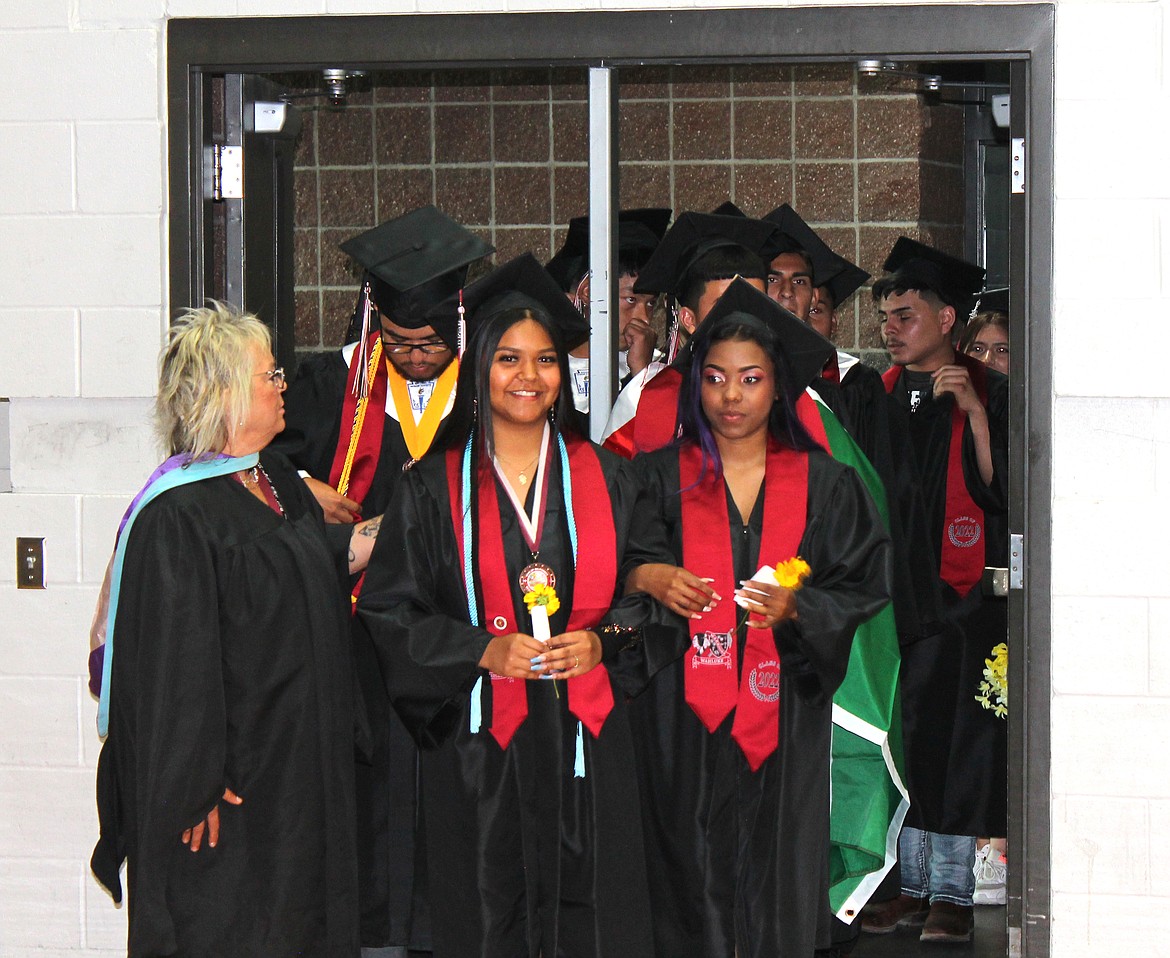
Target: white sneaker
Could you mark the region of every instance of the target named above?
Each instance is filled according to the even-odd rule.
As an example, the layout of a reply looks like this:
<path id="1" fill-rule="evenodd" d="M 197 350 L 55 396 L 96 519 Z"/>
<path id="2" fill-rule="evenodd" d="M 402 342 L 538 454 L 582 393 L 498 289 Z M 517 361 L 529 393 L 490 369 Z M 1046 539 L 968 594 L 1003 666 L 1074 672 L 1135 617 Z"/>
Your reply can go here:
<path id="1" fill-rule="evenodd" d="M 1006 855 L 994 849 L 988 843 L 977 851 L 973 870 L 976 882 L 973 900 L 974 905 L 1006 905 L 1006 878 L 1007 868 Z"/>

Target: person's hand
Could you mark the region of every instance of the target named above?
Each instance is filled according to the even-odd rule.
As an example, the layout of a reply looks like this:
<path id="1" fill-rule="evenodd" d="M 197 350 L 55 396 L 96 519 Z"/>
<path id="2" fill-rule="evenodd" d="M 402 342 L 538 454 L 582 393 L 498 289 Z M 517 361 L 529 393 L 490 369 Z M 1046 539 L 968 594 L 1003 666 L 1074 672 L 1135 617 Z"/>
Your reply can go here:
<path id="1" fill-rule="evenodd" d="M 621 336 L 627 349 L 627 362 L 632 373 L 641 372 L 652 361 L 654 349 L 657 341 L 657 333 L 650 324 L 638 319 L 631 319 L 626 325 Z"/>
<path id="2" fill-rule="evenodd" d="M 711 586 L 712 579 L 698 577 L 682 567 L 658 563 L 649 563 L 637 567 L 627 576 L 626 593 L 645 591 L 671 611 L 686 618 L 701 618 L 703 613 L 713 610 L 721 599 Z"/>
<path id="3" fill-rule="evenodd" d="M 798 617 L 794 591 L 773 583 L 749 580 L 742 583 L 735 593 L 737 600 L 742 600 L 742 605 L 750 613 L 746 624 L 750 628 L 770 629 L 786 619 L 794 619 Z"/>
<path id="4" fill-rule="evenodd" d="M 586 630 L 579 630 L 553 636 L 539 664 L 546 670 L 541 677 L 563 679 L 587 673 L 601 661 L 602 649 L 600 638 L 596 633 Z"/>
<path id="5" fill-rule="evenodd" d="M 543 670 L 540 657 L 548 650 L 543 643 L 531 636 L 521 633 L 509 633 L 493 637 L 486 648 L 479 662 L 480 666 L 497 675 L 514 678 L 533 679 L 541 677 Z"/>
<path id="6" fill-rule="evenodd" d="M 972 414 L 984 414 L 985 410 L 971 381 L 970 373 L 965 367 L 958 365 L 944 365 L 932 373 L 933 387 L 933 394 L 936 398 L 949 394 L 953 396 L 957 405 L 970 416 Z"/>
<path id="7" fill-rule="evenodd" d="M 323 510 L 325 521 L 340 524 L 353 524 L 356 520 L 360 513 L 360 503 L 342 496 L 339 492 L 326 483 L 311 477 L 305 476 L 304 480 L 311 493 Z"/>
<path id="8" fill-rule="evenodd" d="M 201 848 L 205 831 L 208 839 L 208 847 L 213 848 L 217 846 L 219 834 L 219 813 L 217 804 L 208 814 L 205 820 L 190 828 L 184 830 L 181 837 L 183 843 L 189 846 L 191 852 L 198 852 Z M 225 788 L 222 800 L 237 806 L 243 803 L 243 799 L 237 795 L 229 788 Z"/>

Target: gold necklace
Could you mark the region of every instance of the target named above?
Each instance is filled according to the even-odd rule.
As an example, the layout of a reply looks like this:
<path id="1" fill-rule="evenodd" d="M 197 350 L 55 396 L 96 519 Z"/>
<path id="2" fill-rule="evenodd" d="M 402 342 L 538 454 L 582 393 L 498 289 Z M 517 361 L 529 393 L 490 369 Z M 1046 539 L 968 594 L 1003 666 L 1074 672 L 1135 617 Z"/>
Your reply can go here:
<path id="1" fill-rule="evenodd" d="M 522 486 L 527 484 L 529 480 L 527 474 L 531 467 L 536 464 L 540 454 L 539 451 L 518 473 L 518 481 Z M 496 459 L 505 465 L 509 470 L 515 467 L 502 457 L 497 454 Z"/>

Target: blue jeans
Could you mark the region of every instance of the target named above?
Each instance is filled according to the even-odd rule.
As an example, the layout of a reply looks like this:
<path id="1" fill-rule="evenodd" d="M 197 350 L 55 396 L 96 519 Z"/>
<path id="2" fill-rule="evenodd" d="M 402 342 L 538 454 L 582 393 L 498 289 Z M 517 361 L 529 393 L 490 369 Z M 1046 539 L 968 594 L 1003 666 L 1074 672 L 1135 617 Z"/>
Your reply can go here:
<path id="1" fill-rule="evenodd" d="M 899 851 L 902 893 L 917 898 L 928 898 L 932 902 L 941 900 L 964 906 L 971 906 L 975 883 L 973 865 L 976 848 L 976 837 L 948 835 L 923 831 L 912 827 L 904 827 L 899 838 Z"/>

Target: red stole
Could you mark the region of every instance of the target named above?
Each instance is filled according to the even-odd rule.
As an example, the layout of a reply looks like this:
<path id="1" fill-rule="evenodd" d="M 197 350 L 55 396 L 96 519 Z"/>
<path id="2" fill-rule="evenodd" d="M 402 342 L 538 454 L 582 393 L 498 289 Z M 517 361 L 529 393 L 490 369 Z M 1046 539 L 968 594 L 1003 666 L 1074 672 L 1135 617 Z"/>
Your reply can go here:
<path id="1" fill-rule="evenodd" d="M 572 604 L 566 631 L 593 628 L 612 606 L 617 575 L 616 537 L 612 505 L 597 454 L 590 444 L 576 437 L 565 436 L 572 482 L 572 507 L 577 523 L 578 550 Z M 531 634 L 526 609 L 516 621 L 504 549 L 495 474 L 490 465 L 476 466 L 477 508 L 473 557 L 484 626 L 493 636 L 516 632 Z M 566 679 L 569 709 L 596 738 L 615 702 L 606 668 L 600 663 L 586 674 Z M 504 749 L 528 714 L 526 682 L 534 680 L 508 678 L 492 673 L 492 735 Z M 461 492 L 462 450 L 448 450 L 446 464 L 453 525 L 461 557 L 464 549 Z"/>
<path id="2" fill-rule="evenodd" d="M 838 385 L 841 383 L 841 378 L 839 360 L 835 351 L 833 356 L 827 361 L 822 371 L 822 378 L 830 381 Z"/>
<path id="3" fill-rule="evenodd" d="M 827 452 L 832 452 L 818 402 L 804 389 L 796 398 L 794 405 L 798 418 L 813 439 Z"/>
<path id="4" fill-rule="evenodd" d="M 714 610 L 690 621 L 692 644 L 684 659 L 686 700 L 709 731 L 714 731 L 734 707 L 735 715 L 731 732 L 754 772 L 777 747 L 779 732 L 780 662 L 772 630 L 747 628 L 741 676 L 737 678 L 734 646 L 737 635 L 736 620 L 739 609 L 732 596 L 738 584 L 734 573 L 726 488 L 722 478 L 710 466 L 700 483 L 701 453 L 693 444 L 680 447 L 679 458 L 684 567 L 699 575 L 714 578 L 713 589 L 724 597 Z M 797 554 L 806 524 L 808 487 L 808 455 L 770 442 L 766 462 L 763 523 L 759 562 L 774 565 Z"/>
<path id="5" fill-rule="evenodd" d="M 374 349 L 380 342 L 380 333 L 373 333 L 369 343 L 369 354 L 375 367 L 371 377 L 369 368 L 361 368 L 357 358 L 361 351 L 357 349 L 350 365 L 344 397 L 339 436 L 329 476 L 329 484 L 350 499 L 362 502 L 368 494 L 380 456 L 383 431 L 386 416 L 387 378 L 380 348 Z M 362 400 L 357 397 L 357 376 L 369 376 L 368 396 Z M 339 487 L 349 461 L 350 465 L 346 488 Z"/>
<path id="6" fill-rule="evenodd" d="M 677 430 L 678 402 L 682 384 L 682 376 L 674 367 L 666 367 L 655 376 L 643 387 L 634 420 L 634 453 L 640 453 L 653 451 L 663 448 L 675 439 Z"/>
<path id="7" fill-rule="evenodd" d="M 985 565 L 984 512 L 973 500 L 967 486 L 963 468 L 962 445 L 967 415 L 952 398 L 951 431 L 948 454 L 940 571 L 940 578 L 963 598 L 981 581 Z M 968 370 L 981 404 L 987 405 L 987 385 L 986 368 L 983 364 L 957 352 L 954 361 Z M 887 392 L 892 394 L 903 367 L 893 366 L 881 375 Z"/>

